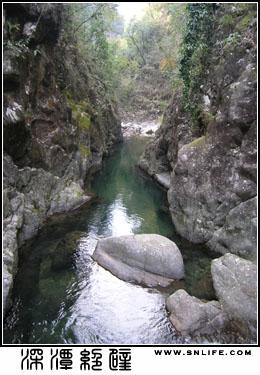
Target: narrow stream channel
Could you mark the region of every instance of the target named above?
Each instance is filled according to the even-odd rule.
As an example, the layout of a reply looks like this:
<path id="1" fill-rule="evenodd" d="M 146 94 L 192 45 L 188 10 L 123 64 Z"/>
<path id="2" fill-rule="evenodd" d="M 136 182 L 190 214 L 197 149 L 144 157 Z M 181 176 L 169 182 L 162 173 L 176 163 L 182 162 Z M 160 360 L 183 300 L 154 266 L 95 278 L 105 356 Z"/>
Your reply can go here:
<path id="1" fill-rule="evenodd" d="M 175 233 L 168 210 L 166 192 L 159 187 L 147 177 L 135 166 L 144 148 L 148 138 L 130 138 L 123 141 L 105 161 L 103 169 L 95 177 L 91 188 L 98 196 L 80 209 L 69 214 L 52 218 L 35 239 L 22 248 L 20 252 L 19 270 L 15 280 L 13 292 L 14 305 L 4 322 L 4 343 L 45 344 L 143 344 L 219 343 L 230 343 L 232 339 L 227 332 L 218 337 L 180 338 L 168 320 L 165 304 L 166 298 L 172 291 L 144 287 L 119 280 L 94 262 L 91 258 L 98 238 L 141 233 L 157 233 L 176 241 L 184 257 L 186 279 L 177 283 L 176 288 L 182 287 L 195 296 L 206 299 L 215 299 L 210 276 L 210 263 L 213 256 L 208 254 L 203 246 L 194 245 L 181 238 Z"/>

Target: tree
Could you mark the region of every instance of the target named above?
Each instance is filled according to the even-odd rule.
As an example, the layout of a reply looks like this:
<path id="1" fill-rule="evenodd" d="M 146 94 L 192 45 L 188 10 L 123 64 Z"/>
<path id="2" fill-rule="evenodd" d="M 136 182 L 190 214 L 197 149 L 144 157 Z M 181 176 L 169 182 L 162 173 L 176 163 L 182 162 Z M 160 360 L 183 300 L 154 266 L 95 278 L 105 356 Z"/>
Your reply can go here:
<path id="1" fill-rule="evenodd" d="M 78 49 L 81 61 L 92 61 L 96 66 L 96 70 L 100 79 L 110 77 L 109 71 L 111 64 L 111 57 L 109 43 L 109 34 L 113 32 L 117 26 L 117 29 L 121 21 L 116 9 L 116 5 L 112 3 L 85 3 L 84 5 L 78 3 L 74 4 L 71 3 L 66 5 L 66 17 L 64 31 L 69 44 L 74 45 L 76 44 Z"/>

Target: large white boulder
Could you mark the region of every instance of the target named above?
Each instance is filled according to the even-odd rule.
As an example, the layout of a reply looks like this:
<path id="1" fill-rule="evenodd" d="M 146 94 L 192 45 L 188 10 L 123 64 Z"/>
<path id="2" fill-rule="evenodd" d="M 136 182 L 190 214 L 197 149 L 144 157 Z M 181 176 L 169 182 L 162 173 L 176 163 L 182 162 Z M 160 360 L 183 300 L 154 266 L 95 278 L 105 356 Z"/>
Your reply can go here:
<path id="1" fill-rule="evenodd" d="M 112 237 L 99 240 L 93 255 L 93 259 L 97 261 L 102 266 L 121 279 L 145 284 L 150 286 L 153 285 L 160 285 L 164 286 L 168 285 L 175 280 L 184 278 L 184 266 L 182 256 L 176 244 L 167 238 L 156 234 L 139 234 L 137 235 L 130 235 L 118 237 Z"/>

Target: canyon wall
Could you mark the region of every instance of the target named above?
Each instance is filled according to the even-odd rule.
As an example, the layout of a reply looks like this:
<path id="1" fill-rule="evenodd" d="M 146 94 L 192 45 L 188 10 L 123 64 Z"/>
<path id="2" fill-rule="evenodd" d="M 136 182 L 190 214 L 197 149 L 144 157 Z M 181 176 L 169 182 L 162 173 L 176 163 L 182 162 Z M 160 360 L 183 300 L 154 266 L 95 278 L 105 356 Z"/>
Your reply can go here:
<path id="1" fill-rule="evenodd" d="M 4 149 L 3 162 L 3 202 L 4 210 L 3 225 L 4 235 L 3 252 L 4 312 L 9 308 L 13 279 L 17 269 L 19 248 L 25 242 L 36 234 L 46 218 L 55 213 L 65 212 L 80 206 L 90 198 L 85 192 L 84 187 L 91 173 L 101 166 L 102 160 L 112 145 L 122 140 L 121 127 L 116 104 L 109 99 L 103 83 L 96 77 L 95 68 L 89 61 L 79 61 L 76 46 L 67 42 L 63 28 L 64 4 L 50 4 L 28 3 L 21 4 L 5 3 L 4 8 L 4 48 L 3 71 L 4 88 L 3 107 L 3 145 Z"/>
<path id="2" fill-rule="evenodd" d="M 195 243 L 206 243 L 211 249 L 223 254 L 230 252 L 248 260 L 256 261 L 257 252 L 256 239 L 257 233 L 257 171 L 256 167 L 257 157 L 257 130 L 256 126 L 257 102 L 256 41 L 256 11 L 255 4 L 249 4 L 243 7 L 235 7 L 231 4 L 227 4 L 221 9 L 216 11 L 211 43 L 206 62 L 194 66 L 193 70 L 202 71 L 199 75 L 199 90 L 191 94 L 190 101 L 196 94 L 198 98 L 198 109 L 196 122 L 192 124 L 191 113 L 186 110 L 181 90 L 177 90 L 165 113 L 163 123 L 156 136 L 148 145 L 138 165 L 160 182 L 160 176 L 169 176 L 168 199 L 173 222 L 179 234 Z M 232 21 L 227 22 L 227 13 Z"/>

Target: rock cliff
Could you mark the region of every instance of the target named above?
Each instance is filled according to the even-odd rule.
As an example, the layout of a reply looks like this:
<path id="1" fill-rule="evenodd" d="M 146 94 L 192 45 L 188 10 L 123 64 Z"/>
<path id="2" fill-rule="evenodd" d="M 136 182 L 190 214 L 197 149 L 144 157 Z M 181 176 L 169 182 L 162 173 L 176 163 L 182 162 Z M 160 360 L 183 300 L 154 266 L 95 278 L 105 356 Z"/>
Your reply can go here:
<path id="1" fill-rule="evenodd" d="M 78 61 L 76 47 L 66 44 L 63 31 L 63 4 L 7 3 L 4 6 L 4 53 L 3 68 L 4 90 L 4 108 L 3 137 L 4 153 L 3 162 L 4 190 L 3 194 L 4 202 L 4 250 L 3 254 L 4 268 L 4 312 L 10 305 L 10 297 L 14 275 L 18 264 L 18 248 L 28 239 L 35 235 L 46 218 L 54 213 L 65 212 L 81 205 L 89 199 L 84 190 L 84 185 L 90 174 L 97 169 L 111 146 L 122 139 L 120 121 L 118 115 L 116 105 L 109 100 L 104 85 L 96 78 L 90 63 Z"/>
<path id="2" fill-rule="evenodd" d="M 255 4 L 244 4 L 243 7 L 226 4 L 216 10 L 211 43 L 206 62 L 194 66 L 193 70 L 200 71 L 197 75 L 199 83 L 198 88 L 191 93 L 190 100 L 197 96 L 198 107 L 196 120 L 191 126 L 192 114 L 186 110 L 181 91 L 177 91 L 166 111 L 163 122 L 154 139 L 148 145 L 138 165 L 159 181 L 162 174 L 169 179 L 168 199 L 173 223 L 180 234 L 194 243 L 205 243 L 212 249 L 223 254 L 230 252 L 249 260 L 256 261 L 256 208 L 257 181 L 256 162 L 256 93 L 257 76 L 256 71 L 256 11 Z"/>
<path id="3" fill-rule="evenodd" d="M 176 92 L 166 111 L 163 122 L 154 139 L 148 145 L 139 163 L 140 167 L 145 170 L 168 190 L 168 199 L 172 220 L 179 234 L 195 243 L 206 243 L 210 249 L 225 255 L 212 262 L 211 270 L 214 287 L 221 309 L 232 323 L 235 330 L 241 334 L 247 342 L 256 342 L 257 310 L 257 273 L 256 269 L 257 249 L 257 87 L 256 60 L 256 4 L 223 4 L 216 7 L 212 27 L 212 36 L 206 48 L 207 54 L 203 56 L 203 48 L 197 50 L 193 67 L 189 73 L 193 78 L 195 83 L 190 92 L 188 102 L 184 100 L 184 93 L 181 89 Z M 197 315 L 192 326 L 188 326 L 184 321 L 179 320 L 179 315 L 184 316 L 187 295 L 175 292 L 170 298 L 171 304 L 171 322 L 182 332 L 194 332 L 199 321 L 205 330 L 204 322 L 207 307 L 197 301 Z M 181 313 L 178 309 L 180 305 L 184 307 Z M 214 324 L 211 329 L 217 329 Z"/>

